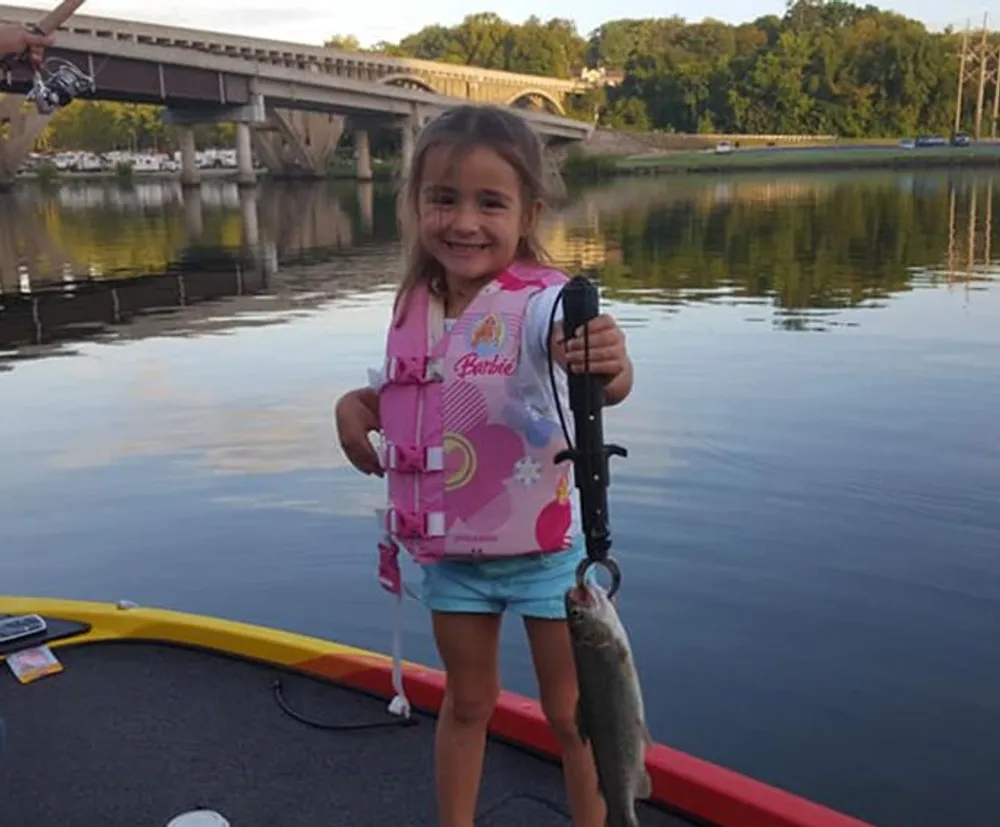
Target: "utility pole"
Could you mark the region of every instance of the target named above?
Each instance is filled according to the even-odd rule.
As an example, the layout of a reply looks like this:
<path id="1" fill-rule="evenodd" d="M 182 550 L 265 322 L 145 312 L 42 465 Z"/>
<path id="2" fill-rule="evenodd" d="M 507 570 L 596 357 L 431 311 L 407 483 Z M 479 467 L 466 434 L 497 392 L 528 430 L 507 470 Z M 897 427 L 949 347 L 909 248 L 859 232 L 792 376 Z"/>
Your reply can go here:
<path id="1" fill-rule="evenodd" d="M 1000 117 L 1000 44 L 993 51 L 993 64 L 991 76 L 994 86 L 994 93 L 992 113 L 991 132 L 991 139 L 997 139 L 998 121 Z"/>
<path id="2" fill-rule="evenodd" d="M 991 54 L 989 47 L 987 25 L 988 19 L 985 15 L 979 43 L 972 43 L 971 21 L 967 21 L 966 28 L 963 33 L 959 55 L 958 81 L 955 105 L 954 127 L 953 132 L 958 134 L 961 130 L 965 107 L 964 94 L 966 90 L 965 84 L 976 84 L 976 109 L 974 118 L 974 135 L 977 140 L 981 137 L 983 112 L 987 79 L 993 74 L 988 71 Z"/>
<path id="3" fill-rule="evenodd" d="M 981 133 L 985 91 L 987 75 L 987 66 L 989 54 L 988 47 L 988 15 L 984 13 L 982 30 L 978 58 L 980 67 L 974 131 L 974 137 L 977 141 L 981 139 Z"/>
<path id="4" fill-rule="evenodd" d="M 971 55 L 969 49 L 969 22 L 967 21 L 966 27 L 963 33 L 959 57 L 958 84 L 956 98 L 953 134 L 960 132 L 963 110 L 963 99 L 964 83 L 968 74 L 971 81 Z"/>

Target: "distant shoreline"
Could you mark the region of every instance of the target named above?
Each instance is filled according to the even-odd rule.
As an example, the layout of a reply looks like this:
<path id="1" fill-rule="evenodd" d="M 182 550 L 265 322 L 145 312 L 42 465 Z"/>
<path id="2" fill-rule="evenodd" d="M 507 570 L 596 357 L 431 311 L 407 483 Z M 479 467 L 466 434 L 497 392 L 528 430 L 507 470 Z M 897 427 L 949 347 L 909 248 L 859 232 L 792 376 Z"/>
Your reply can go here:
<path id="1" fill-rule="evenodd" d="M 893 146 L 865 145 L 750 148 L 719 154 L 713 151 L 687 151 L 622 157 L 602 156 L 592 159 L 582 158 L 571 164 L 566 175 L 586 177 L 589 171 L 597 177 L 607 176 L 666 175 L 738 172 L 843 170 L 868 168 L 905 169 L 964 167 L 1000 167 L 1000 143 L 981 143 L 963 147 L 952 146 L 908 148 Z"/>
<path id="2" fill-rule="evenodd" d="M 121 180 L 121 175 L 115 170 L 93 170 L 76 172 L 72 171 L 62 171 L 52 180 L 59 183 L 95 181 L 96 180 Z M 179 181 L 182 173 L 174 171 L 148 170 L 150 171 L 133 171 L 131 175 L 133 179 L 160 181 Z M 204 179 L 224 179 L 231 178 L 236 179 L 238 173 L 237 169 L 223 168 L 206 168 L 198 170 L 200 177 Z M 37 181 L 43 178 L 34 169 L 17 173 L 16 181 Z"/>
<path id="3" fill-rule="evenodd" d="M 567 181 L 582 182 L 619 177 L 778 172 L 798 172 L 873 169 L 898 170 L 964 168 L 1000 168 L 1000 141 L 975 143 L 964 147 L 949 146 L 906 148 L 891 144 L 755 147 L 738 148 L 726 153 L 718 153 L 711 149 L 666 151 L 656 153 L 625 155 L 610 153 L 571 155 L 562 166 L 562 177 Z M 63 172 L 53 180 L 61 183 L 112 180 L 121 177 L 113 170 L 80 172 Z M 133 180 L 162 181 L 179 181 L 180 173 L 176 171 L 134 171 Z M 208 168 L 198 170 L 202 179 L 217 180 L 235 179 L 238 174 L 236 169 Z M 352 170 L 346 165 L 332 165 L 325 180 L 353 179 Z M 17 180 L 33 181 L 42 179 L 33 170 L 19 173 Z M 280 179 L 264 170 L 258 170 L 259 180 Z M 390 164 L 375 177 L 382 180 L 390 171 Z"/>
<path id="4" fill-rule="evenodd" d="M 111 169 L 81 171 L 62 171 L 47 180 L 53 183 L 80 183 L 102 181 L 108 182 L 123 181 L 122 176 L 117 170 Z M 305 178 L 276 176 L 265 169 L 255 169 L 258 182 L 266 180 L 280 180 L 309 182 L 329 180 L 356 180 L 352 166 L 337 165 L 330 168 L 326 176 L 315 178 Z M 133 170 L 126 180 L 156 182 L 181 182 L 181 171 L 149 170 Z M 226 181 L 236 181 L 239 175 L 237 168 L 199 168 L 198 173 L 201 180 Z M 46 175 L 40 175 L 36 170 L 27 170 L 19 173 L 14 182 L 38 182 L 46 179 Z M 375 168 L 374 181 L 381 181 L 391 175 L 392 165 L 381 164 Z M 0 193 L 5 189 L 0 185 Z"/>

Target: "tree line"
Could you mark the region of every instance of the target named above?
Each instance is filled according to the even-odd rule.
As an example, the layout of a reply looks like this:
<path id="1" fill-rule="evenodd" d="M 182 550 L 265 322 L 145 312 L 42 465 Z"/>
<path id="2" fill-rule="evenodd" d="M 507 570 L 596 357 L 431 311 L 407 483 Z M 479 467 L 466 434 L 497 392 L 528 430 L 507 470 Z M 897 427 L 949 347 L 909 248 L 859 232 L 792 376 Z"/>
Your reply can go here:
<path id="1" fill-rule="evenodd" d="M 364 49 L 352 35 L 330 37 L 326 46 L 563 78 L 579 77 L 582 69 L 602 69 L 616 82 L 572 99 L 567 114 L 607 127 L 684 133 L 777 134 L 833 134 L 847 138 L 911 136 L 921 132 L 946 134 L 952 129 L 958 83 L 960 34 L 950 30 L 931 32 L 919 21 L 869 5 L 861 6 L 840 0 L 794 0 L 781 16 L 767 15 L 748 23 L 730 24 L 708 19 L 692 24 L 678 17 L 611 20 L 584 37 L 571 21 L 558 18 L 512 23 L 493 13 L 471 14 L 455 26 L 430 25 L 394 43 L 382 42 Z M 79 101 L 55 116 L 40 141 L 42 148 L 176 148 L 176 132 L 160 123 L 155 107 Z M 231 143 L 231 126 L 201 127 L 198 136 L 200 146 Z M 969 128 L 978 90 L 976 83 L 965 83 L 963 127 Z"/>
<path id="2" fill-rule="evenodd" d="M 651 129 L 683 133 L 708 132 L 739 134 L 831 134 L 852 138 L 950 131 L 954 116 L 959 67 L 960 32 L 930 32 L 922 22 L 870 5 L 859 6 L 844 0 L 794 0 L 782 16 L 768 15 L 747 23 L 729 24 L 709 19 L 692 24 L 679 17 L 611 20 L 584 37 L 570 20 L 530 18 L 522 24 L 511 23 L 492 13 L 470 14 L 457 26 L 430 25 L 396 43 L 376 43 L 369 51 L 518 72 L 567 78 L 579 76 L 581 69 L 605 69 L 621 81 L 585 97 L 569 113 L 612 128 Z M 969 124 L 978 86 L 967 82 L 963 96 Z M 356 38 L 332 38 L 328 45 L 358 46 Z"/>
<path id="3" fill-rule="evenodd" d="M 103 152 L 115 149 L 130 151 L 151 151 L 171 154 L 179 148 L 179 128 L 163 123 L 159 107 L 141 104 L 78 100 L 57 112 L 42 131 L 35 145 L 36 151 L 45 152 L 72 150 Z M 200 147 L 231 147 L 234 143 L 235 127 L 230 123 L 198 125 L 194 128 L 196 145 Z"/>

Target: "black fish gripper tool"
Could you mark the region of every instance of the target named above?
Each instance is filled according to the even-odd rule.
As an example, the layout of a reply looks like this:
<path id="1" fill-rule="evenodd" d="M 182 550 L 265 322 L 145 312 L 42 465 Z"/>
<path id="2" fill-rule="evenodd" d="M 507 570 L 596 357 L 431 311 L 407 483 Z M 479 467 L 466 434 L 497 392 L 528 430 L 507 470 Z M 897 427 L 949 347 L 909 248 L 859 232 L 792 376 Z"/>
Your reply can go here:
<path id="1" fill-rule="evenodd" d="M 622 577 L 620 568 L 610 553 L 612 543 L 608 513 L 607 490 L 610 483 L 609 456 L 627 457 L 627 450 L 620 446 L 604 443 L 602 410 L 605 404 L 604 377 L 590 374 L 586 361 L 582 372 L 568 372 L 569 400 L 574 419 L 575 445 L 560 452 L 555 458 L 556 464 L 570 458 L 574 466 L 575 484 L 579 491 L 586 555 L 576 569 L 576 586 L 583 589 L 588 570 L 596 565 L 605 569 L 612 578 L 608 596 L 613 597 L 620 588 Z M 597 286 L 584 276 L 575 276 L 562 289 L 563 325 L 567 340 L 582 327 L 585 353 L 589 355 L 589 333 L 586 324 L 600 314 Z"/>

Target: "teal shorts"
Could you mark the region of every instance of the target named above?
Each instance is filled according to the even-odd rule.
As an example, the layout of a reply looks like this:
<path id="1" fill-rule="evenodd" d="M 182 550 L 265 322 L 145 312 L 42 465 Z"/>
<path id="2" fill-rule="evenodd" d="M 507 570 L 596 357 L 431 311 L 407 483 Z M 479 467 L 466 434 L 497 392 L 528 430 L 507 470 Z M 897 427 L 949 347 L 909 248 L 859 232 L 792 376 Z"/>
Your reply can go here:
<path id="1" fill-rule="evenodd" d="M 420 598 L 430 611 L 443 612 L 500 614 L 507 610 L 524 617 L 551 619 L 566 619 L 564 595 L 575 581 L 575 572 L 578 564 L 585 554 L 582 538 L 578 538 L 569 550 L 484 561 L 453 560 L 422 565 L 423 578 Z"/>

